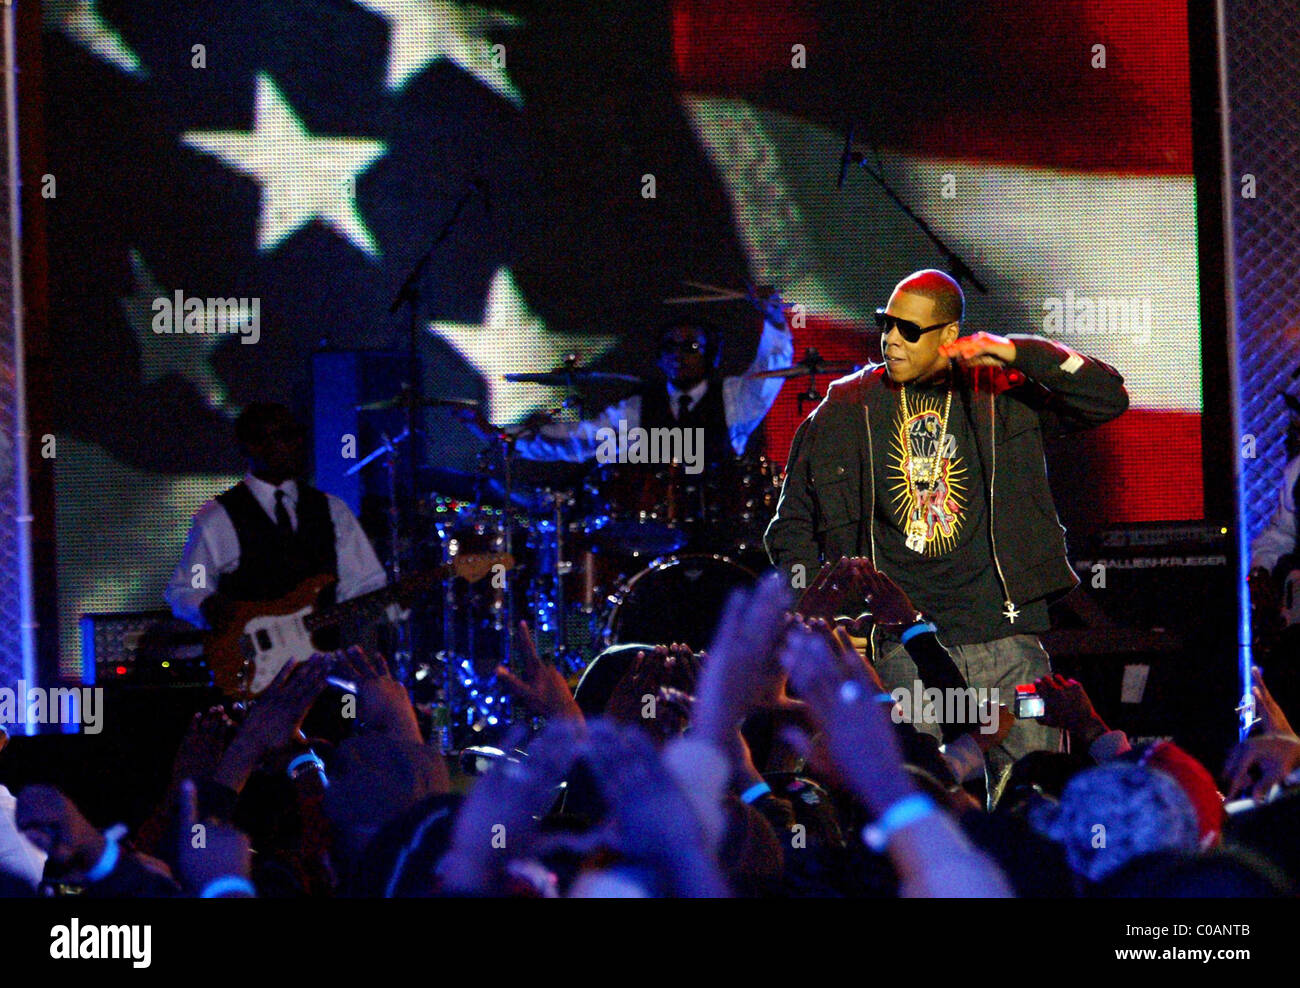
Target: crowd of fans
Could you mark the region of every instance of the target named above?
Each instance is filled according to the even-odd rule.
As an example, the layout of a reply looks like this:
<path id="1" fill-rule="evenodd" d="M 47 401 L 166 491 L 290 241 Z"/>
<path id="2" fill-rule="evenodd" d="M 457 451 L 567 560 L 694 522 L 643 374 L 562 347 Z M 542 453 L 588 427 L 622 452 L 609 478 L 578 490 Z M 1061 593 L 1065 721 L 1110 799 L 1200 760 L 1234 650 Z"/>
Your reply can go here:
<path id="1" fill-rule="evenodd" d="M 582 709 L 561 673 L 538 655 L 524 626 L 521 666 L 498 676 L 533 725 L 517 728 L 482 775 L 452 774 L 438 748 L 430 744 L 405 687 L 391 676 L 383 657 L 354 648 L 286 668 L 237 723 L 219 706 L 196 715 L 175 756 L 172 774 L 153 816 L 132 832 L 96 828 L 57 787 L 30 784 L 13 797 L 0 786 L 0 895 L 30 896 L 74 889 L 87 896 L 170 896 L 973 897 L 1276 896 L 1293 894 L 1300 866 L 1294 841 L 1300 740 L 1258 676 L 1255 689 L 1261 719 L 1248 739 L 1228 756 L 1220 786 L 1205 767 L 1171 741 L 1136 745 L 1102 721 L 1080 684 L 1056 675 L 1035 683 L 1045 707 L 1044 722 L 1068 736 L 1068 753 L 1038 752 L 1018 762 L 1005 782 L 987 779 L 982 756 L 1010 727 L 1007 712 L 944 726 L 939 740 L 907 724 L 849 637 L 862 626 L 807 614 L 778 576 L 731 597 L 707 654 L 672 645 L 634 650 L 600 709 Z M 331 743 L 302 733 L 314 705 L 355 704 L 348 732 Z M 877 623 L 910 608 L 884 577 L 856 571 L 875 590 Z M 918 660 L 923 676 L 943 678 L 944 666 Z M 338 692 L 329 680 L 352 682 L 356 694 Z"/>

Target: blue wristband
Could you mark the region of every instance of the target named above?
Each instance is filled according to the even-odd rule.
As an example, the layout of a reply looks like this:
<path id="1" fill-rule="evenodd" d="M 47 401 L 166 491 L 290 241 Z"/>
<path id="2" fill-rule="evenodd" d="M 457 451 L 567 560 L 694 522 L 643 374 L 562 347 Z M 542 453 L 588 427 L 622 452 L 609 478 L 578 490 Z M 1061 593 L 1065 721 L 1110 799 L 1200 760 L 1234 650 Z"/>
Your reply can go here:
<path id="1" fill-rule="evenodd" d="M 86 873 L 85 878 L 87 882 L 98 882 L 108 876 L 115 868 L 120 858 L 119 840 L 128 832 L 123 824 L 116 824 L 105 831 L 103 836 L 106 842 L 105 847 L 99 859 L 94 866 Z"/>
<path id="2" fill-rule="evenodd" d="M 307 765 L 313 766 L 320 774 L 327 786 L 328 782 L 325 772 L 325 765 L 323 761 L 314 751 L 309 750 L 297 756 L 290 761 L 286 769 L 286 773 L 290 779 L 297 779 L 297 769 Z"/>
<path id="3" fill-rule="evenodd" d="M 256 892 L 252 884 L 246 878 L 231 875 L 217 878 L 208 883 L 199 894 L 198 898 L 214 898 L 227 896 L 229 893 L 236 892 L 249 897 L 256 897 Z"/>
<path id="4" fill-rule="evenodd" d="M 741 794 L 740 798 L 744 803 L 748 804 L 752 803 L 762 796 L 772 792 L 770 785 L 765 781 L 759 781 L 751 786 Z"/>
<path id="5" fill-rule="evenodd" d="M 875 822 L 863 828 L 862 837 L 869 848 L 878 853 L 884 852 L 889 842 L 898 831 L 938 811 L 936 805 L 930 797 L 921 793 L 915 793 L 899 800 L 879 815 Z"/>
<path id="6" fill-rule="evenodd" d="M 913 625 L 901 633 L 900 638 L 901 643 L 905 645 L 912 638 L 920 634 L 928 632 L 937 634 L 937 627 L 931 622 L 927 621 L 923 621 Z"/>

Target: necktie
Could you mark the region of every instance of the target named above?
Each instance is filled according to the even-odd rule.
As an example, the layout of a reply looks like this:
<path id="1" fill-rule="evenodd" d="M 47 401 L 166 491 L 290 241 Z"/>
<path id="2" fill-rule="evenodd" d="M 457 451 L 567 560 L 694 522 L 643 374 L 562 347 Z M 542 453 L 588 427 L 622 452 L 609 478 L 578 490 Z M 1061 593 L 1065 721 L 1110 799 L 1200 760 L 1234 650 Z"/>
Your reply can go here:
<path id="1" fill-rule="evenodd" d="M 275 514 L 276 525 L 279 532 L 285 535 L 291 535 L 293 531 L 291 520 L 285 502 L 286 495 L 284 491 L 277 490 L 275 496 L 276 501 Z"/>
<path id="2" fill-rule="evenodd" d="M 678 401 L 677 418 L 679 421 L 685 418 L 690 410 L 691 399 L 688 394 L 683 393 L 678 396 Z"/>

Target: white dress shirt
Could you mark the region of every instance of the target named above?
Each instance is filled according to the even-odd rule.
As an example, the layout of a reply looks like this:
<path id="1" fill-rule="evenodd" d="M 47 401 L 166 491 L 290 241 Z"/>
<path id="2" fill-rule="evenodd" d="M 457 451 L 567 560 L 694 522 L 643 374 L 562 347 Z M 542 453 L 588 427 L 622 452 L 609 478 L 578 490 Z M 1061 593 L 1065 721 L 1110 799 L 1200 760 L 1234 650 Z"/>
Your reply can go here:
<path id="1" fill-rule="evenodd" d="M 30 842 L 16 826 L 16 799 L 5 786 L 0 785 L 0 871 L 22 880 L 34 890 L 39 884 L 43 876 L 46 854 Z"/>
<path id="2" fill-rule="evenodd" d="M 207 627 L 200 610 L 203 600 L 216 590 L 219 576 L 237 570 L 240 559 L 240 544 L 232 520 L 223 506 L 214 499 L 203 504 L 195 514 L 181 558 L 165 591 L 165 596 L 175 616 L 203 628 Z M 338 575 L 336 597 L 340 602 L 385 586 L 387 577 L 368 538 L 350 509 L 341 499 L 326 493 L 335 539 Z M 242 480 L 270 519 L 275 522 L 276 491 L 283 491 L 285 504 L 293 529 L 297 530 L 298 484 L 292 480 L 274 486 L 249 474 Z M 202 573 L 203 579 L 197 581 L 195 573 Z M 196 588 L 196 581 L 205 584 Z"/>
<path id="3" fill-rule="evenodd" d="M 1271 572 L 1281 557 L 1295 550 L 1297 533 L 1296 514 L 1293 492 L 1300 473 L 1300 456 L 1286 463 L 1282 480 L 1278 505 L 1268 525 L 1251 542 L 1251 567 L 1263 567 Z"/>
<path id="4" fill-rule="evenodd" d="M 790 366 L 793 358 L 793 339 L 783 324 L 767 322 L 764 326 L 754 360 L 744 375 L 724 378 L 722 385 L 724 407 L 730 442 L 738 457 L 743 453 L 750 437 L 770 410 L 785 382 L 781 379 L 758 379 L 747 375 Z M 641 422 L 642 396 L 634 395 L 605 409 L 594 418 L 571 423 L 555 423 L 542 427 L 536 436 L 518 441 L 515 452 L 525 459 L 582 462 L 596 457 L 602 431 L 608 429 L 618 434 L 620 421 L 629 429 L 638 428 Z M 689 391 L 692 410 L 708 389 L 709 382 L 705 379 Z M 679 390 L 668 383 L 670 413 L 677 418 Z"/>

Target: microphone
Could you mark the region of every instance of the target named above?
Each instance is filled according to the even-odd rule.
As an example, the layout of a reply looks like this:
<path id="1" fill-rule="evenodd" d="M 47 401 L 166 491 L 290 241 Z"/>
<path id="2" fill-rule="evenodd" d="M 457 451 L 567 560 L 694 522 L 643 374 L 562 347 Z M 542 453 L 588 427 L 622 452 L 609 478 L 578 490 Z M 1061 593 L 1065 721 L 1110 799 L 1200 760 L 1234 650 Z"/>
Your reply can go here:
<path id="1" fill-rule="evenodd" d="M 841 157 L 836 188 L 843 189 L 846 180 L 848 168 L 854 157 L 852 150 L 853 123 L 851 120 L 846 129 L 844 147 Z"/>

